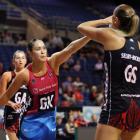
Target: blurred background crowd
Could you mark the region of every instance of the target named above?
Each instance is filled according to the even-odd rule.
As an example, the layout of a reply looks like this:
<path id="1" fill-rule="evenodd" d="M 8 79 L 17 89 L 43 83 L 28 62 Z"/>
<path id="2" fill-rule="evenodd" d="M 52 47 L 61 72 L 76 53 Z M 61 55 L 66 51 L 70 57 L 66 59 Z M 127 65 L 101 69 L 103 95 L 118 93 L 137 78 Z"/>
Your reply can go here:
<path id="1" fill-rule="evenodd" d="M 113 10 L 118 4 L 123 3 L 131 4 L 136 10 L 139 14 L 140 12 L 136 4 L 134 5 L 131 1 L 119 0 L 118 1 L 108 0 L 104 1 L 100 0 L 78 0 L 73 2 L 70 0 L 64 1 L 66 0 L 0 0 L 0 76 L 4 72 L 13 69 L 12 61 L 12 57 L 13 53 L 17 50 L 23 50 L 27 53 L 28 61 L 29 63 L 30 61 L 26 47 L 29 40 L 33 38 L 37 38 L 42 39 L 45 43 L 48 50 L 48 56 L 55 52 L 59 51 L 65 47 L 73 40 L 82 36 L 77 32 L 76 28 L 78 24 L 84 21 L 95 19 L 104 18 L 111 15 Z M 61 66 L 59 78 L 59 92 L 58 113 L 56 117 L 57 121 L 57 140 L 71 140 L 76 139 L 76 129 L 79 127 L 95 127 L 97 123 L 100 110 L 101 106 L 103 103 L 103 95 L 104 89 L 103 80 L 104 76 L 103 71 L 103 64 L 104 52 L 102 46 L 91 40 L 86 46 L 77 53 L 72 56 L 68 61 Z M 136 38 L 140 39 L 140 35 L 138 32 Z M 84 112 L 84 107 L 90 107 Z M 94 107 L 98 107 L 98 111 L 97 109 L 94 113 Z M 0 112 L 2 115 L 2 106 Z M 1 122 L 3 121 L 1 116 Z"/>

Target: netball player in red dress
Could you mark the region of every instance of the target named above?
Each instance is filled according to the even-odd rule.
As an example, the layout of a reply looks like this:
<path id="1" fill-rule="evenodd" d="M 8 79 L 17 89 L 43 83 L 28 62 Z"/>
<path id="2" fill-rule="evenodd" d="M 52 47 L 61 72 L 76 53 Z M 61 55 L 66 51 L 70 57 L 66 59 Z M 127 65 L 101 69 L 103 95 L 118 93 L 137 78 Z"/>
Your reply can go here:
<path id="1" fill-rule="evenodd" d="M 6 104 L 7 102 L 14 94 L 23 84 L 27 85 L 29 92 L 31 100 L 27 103 L 27 111 L 23 116 L 21 123 L 20 134 L 20 140 L 56 140 L 56 109 L 58 97 L 58 81 L 59 69 L 60 65 L 66 61 L 70 58 L 72 54 L 76 53 L 79 49 L 83 47 L 88 43 L 90 39 L 88 37 L 84 37 L 73 41 L 65 48 L 62 51 L 55 53 L 50 57 L 47 56 L 47 49 L 43 41 L 38 39 L 33 39 L 28 45 L 28 49 L 32 58 L 32 63 L 29 64 L 15 79 L 15 80 L 10 86 L 7 91 L 3 94 L 1 99 L 0 100 L 0 104 Z"/>

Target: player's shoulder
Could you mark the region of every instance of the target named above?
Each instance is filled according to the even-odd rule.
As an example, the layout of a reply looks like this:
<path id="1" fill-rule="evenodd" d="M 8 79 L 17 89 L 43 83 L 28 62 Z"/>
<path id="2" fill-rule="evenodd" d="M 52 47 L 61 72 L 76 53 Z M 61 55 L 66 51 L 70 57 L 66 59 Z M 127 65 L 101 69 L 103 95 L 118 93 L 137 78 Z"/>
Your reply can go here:
<path id="1" fill-rule="evenodd" d="M 28 83 L 29 77 L 29 70 L 26 68 L 25 68 L 17 74 L 16 79 L 18 79 L 20 81 L 24 81 L 25 84 Z"/>
<path id="2" fill-rule="evenodd" d="M 2 76 L 3 77 L 11 77 L 12 75 L 12 71 L 7 71 L 3 73 Z"/>
<path id="3" fill-rule="evenodd" d="M 19 71 L 19 75 L 23 75 L 24 76 L 28 75 L 29 71 L 29 70 L 26 66 L 20 73 Z"/>
<path id="4" fill-rule="evenodd" d="M 12 71 L 7 71 L 3 73 L 1 77 L 1 81 L 5 81 L 9 82 L 12 78 Z"/>

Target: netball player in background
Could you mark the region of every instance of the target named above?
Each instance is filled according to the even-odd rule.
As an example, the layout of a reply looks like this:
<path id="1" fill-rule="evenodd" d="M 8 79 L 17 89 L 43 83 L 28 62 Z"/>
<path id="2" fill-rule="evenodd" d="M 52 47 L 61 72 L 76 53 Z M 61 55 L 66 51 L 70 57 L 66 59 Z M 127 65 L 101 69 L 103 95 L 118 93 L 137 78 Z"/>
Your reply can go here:
<path id="1" fill-rule="evenodd" d="M 21 108 L 21 104 L 26 102 L 27 92 L 27 87 L 24 86 L 24 85 L 20 87 L 20 88 L 16 93 L 15 91 L 15 95 L 10 99 L 5 107 L 4 112 L 4 123 L 6 131 L 10 140 L 16 140 L 18 139 L 17 136 L 19 128 L 19 122 L 20 112 L 16 112 L 20 110 Z M 14 70 L 13 71 L 9 71 L 4 73 L 3 74 L 1 78 L 0 87 L 0 92 L 3 93 L 6 91 L 10 83 L 12 83 L 15 78 L 16 75 L 23 70 L 26 64 L 26 56 L 24 52 L 19 50 L 18 50 L 14 53 L 13 57 L 13 61 L 12 61 L 14 66 Z"/>
<path id="2" fill-rule="evenodd" d="M 96 136 L 96 140 L 120 140 L 123 131 L 123 136 L 122 140 L 139 140 L 140 138 L 140 78 L 140 45 L 138 41 L 133 38 L 138 29 L 139 22 L 139 18 L 135 11 L 132 7 L 125 4 L 120 4 L 122 5 L 117 6 L 114 11 L 112 16 L 107 18 L 92 21 L 88 21 L 80 24 L 78 27 L 79 32 L 102 44 L 104 46 L 105 54 L 104 60 L 105 80 L 105 87 L 104 91 L 105 95 L 105 102 L 102 108 L 102 111 L 100 117 L 99 123 L 97 127 Z M 100 27 L 103 25 L 108 25 L 108 23 L 112 27 Z"/>
<path id="3" fill-rule="evenodd" d="M 26 84 L 29 90 L 31 101 L 26 113 L 24 115 L 22 119 L 20 133 L 20 139 L 23 140 L 56 140 L 56 109 L 58 97 L 58 81 L 59 69 L 60 65 L 66 61 L 70 58 L 72 54 L 76 53 L 77 51 L 88 43 L 90 39 L 88 37 L 84 37 L 82 38 L 81 38 L 71 42 L 66 48 L 59 52 L 53 54 L 51 57 L 47 57 L 47 50 L 45 45 L 43 41 L 38 39 L 34 39 L 29 43 L 28 48 L 30 54 L 32 58 L 32 63 L 29 64 L 15 79 L 15 80 L 8 89 L 2 96 L 3 96 L 0 100 L 0 104 L 6 104 L 7 102 L 14 94 L 23 84 Z"/>

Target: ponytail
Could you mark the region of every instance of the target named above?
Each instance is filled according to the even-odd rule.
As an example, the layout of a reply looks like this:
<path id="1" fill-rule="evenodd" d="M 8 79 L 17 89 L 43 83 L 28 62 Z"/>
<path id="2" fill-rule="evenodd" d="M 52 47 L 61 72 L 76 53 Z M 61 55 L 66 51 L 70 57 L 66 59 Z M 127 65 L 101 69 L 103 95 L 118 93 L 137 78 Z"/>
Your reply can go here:
<path id="1" fill-rule="evenodd" d="M 136 14 L 134 14 L 131 18 L 131 22 L 130 29 L 128 33 L 128 37 L 130 37 L 136 34 L 138 30 L 139 26 L 139 16 Z"/>
<path id="2" fill-rule="evenodd" d="M 114 11 L 114 16 L 115 14 L 116 18 L 117 16 L 120 22 L 119 29 L 125 32 L 126 34 L 127 32 L 127 36 L 130 37 L 134 36 L 138 30 L 139 26 L 139 17 L 136 13 L 134 9 L 130 6 L 125 4 L 120 4 L 122 5 L 117 6 Z"/>

